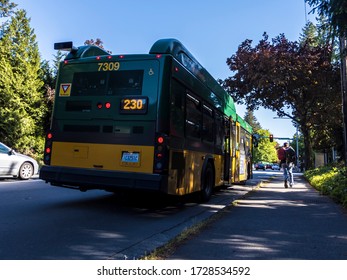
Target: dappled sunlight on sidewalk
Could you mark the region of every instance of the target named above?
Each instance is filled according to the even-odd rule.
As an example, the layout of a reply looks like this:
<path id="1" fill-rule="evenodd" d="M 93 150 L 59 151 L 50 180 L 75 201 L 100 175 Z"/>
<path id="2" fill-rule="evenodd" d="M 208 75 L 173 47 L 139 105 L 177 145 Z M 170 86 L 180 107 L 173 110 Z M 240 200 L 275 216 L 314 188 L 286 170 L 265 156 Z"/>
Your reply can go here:
<path id="1" fill-rule="evenodd" d="M 298 174 L 295 178 L 295 184 L 293 188 L 285 188 L 279 173 L 273 180 L 263 184 L 257 190 L 238 199 L 225 212 L 224 216 L 199 235 L 177 250 L 171 259 L 241 259 L 276 260 L 284 259 L 325 260 L 347 259 L 347 218 L 341 207 L 333 202 L 330 198 L 321 195 L 307 183 L 305 179 Z"/>

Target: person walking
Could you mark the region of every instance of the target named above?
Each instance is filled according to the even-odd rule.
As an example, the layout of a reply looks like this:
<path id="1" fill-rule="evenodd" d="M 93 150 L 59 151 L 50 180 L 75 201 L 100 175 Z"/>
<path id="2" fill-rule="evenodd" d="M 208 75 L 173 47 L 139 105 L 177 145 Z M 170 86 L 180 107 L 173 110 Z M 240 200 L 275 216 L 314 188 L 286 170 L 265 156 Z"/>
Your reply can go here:
<path id="1" fill-rule="evenodd" d="M 286 142 L 283 145 L 277 152 L 278 159 L 280 160 L 280 164 L 283 169 L 284 183 L 284 187 L 288 189 L 288 186 L 293 187 L 294 184 L 293 169 L 296 159 L 296 154 L 294 149 Z"/>

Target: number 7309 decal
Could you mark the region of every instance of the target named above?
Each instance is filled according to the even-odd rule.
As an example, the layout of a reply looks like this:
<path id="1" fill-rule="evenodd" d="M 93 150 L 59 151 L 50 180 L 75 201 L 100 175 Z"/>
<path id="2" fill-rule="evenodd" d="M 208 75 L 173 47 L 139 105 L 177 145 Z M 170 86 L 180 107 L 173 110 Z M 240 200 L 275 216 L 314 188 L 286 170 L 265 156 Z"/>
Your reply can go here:
<path id="1" fill-rule="evenodd" d="M 118 71 L 120 67 L 120 63 L 118 62 L 104 62 L 102 63 L 98 63 L 98 71 Z"/>

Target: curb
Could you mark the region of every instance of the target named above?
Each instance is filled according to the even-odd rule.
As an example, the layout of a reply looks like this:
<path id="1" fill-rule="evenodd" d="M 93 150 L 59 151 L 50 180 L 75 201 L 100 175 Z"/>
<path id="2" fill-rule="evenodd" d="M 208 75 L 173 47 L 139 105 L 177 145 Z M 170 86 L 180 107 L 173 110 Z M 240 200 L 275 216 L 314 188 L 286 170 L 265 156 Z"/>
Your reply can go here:
<path id="1" fill-rule="evenodd" d="M 178 239 L 182 235 L 195 227 L 201 228 L 206 225 L 225 210 L 232 206 L 236 201 L 245 197 L 246 195 L 262 186 L 263 184 L 268 182 L 274 178 L 267 179 L 252 179 L 248 181 L 246 185 L 233 185 L 227 188 L 230 192 L 225 198 L 218 201 L 212 201 L 211 203 L 199 204 L 202 209 L 198 214 L 187 218 L 187 219 L 159 233 L 157 233 L 107 258 L 110 260 L 127 260 L 152 259 L 151 255 L 160 248 L 164 248 L 171 242 Z M 236 194 L 232 194 L 230 193 L 236 190 Z M 214 203 L 218 202 L 218 204 Z"/>

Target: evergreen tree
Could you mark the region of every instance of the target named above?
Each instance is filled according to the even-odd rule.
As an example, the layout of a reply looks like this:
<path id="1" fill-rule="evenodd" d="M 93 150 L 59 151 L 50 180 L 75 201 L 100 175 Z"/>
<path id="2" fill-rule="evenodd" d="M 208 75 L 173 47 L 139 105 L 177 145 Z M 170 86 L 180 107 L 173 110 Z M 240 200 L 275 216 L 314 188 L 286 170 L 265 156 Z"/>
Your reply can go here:
<path id="1" fill-rule="evenodd" d="M 315 47 L 319 45 L 319 43 L 317 29 L 316 25 L 309 21 L 309 23 L 308 21 L 303 29 L 303 33 L 301 34 L 300 35 L 299 42 L 302 44 L 304 44 L 308 42 L 313 46 Z"/>
<path id="2" fill-rule="evenodd" d="M 254 114 L 253 111 L 249 110 L 247 110 L 246 114 L 245 112 L 244 120 L 249 124 L 250 124 L 253 129 L 253 132 L 257 132 L 258 130 L 262 129 L 261 125 L 260 124 L 257 120 L 257 119 Z"/>
<path id="3" fill-rule="evenodd" d="M 345 161 L 345 165 L 347 166 L 347 0 L 304 0 L 313 8 L 313 12 L 317 11 L 320 16 L 324 16 L 327 20 L 327 26 L 329 26 L 330 33 L 328 37 L 333 41 L 338 37 L 340 42 L 340 55 L 341 87 L 342 104 L 343 126 L 343 134 L 344 150 L 343 157 Z"/>
<path id="4" fill-rule="evenodd" d="M 330 79 L 329 85 L 330 84 L 329 90 L 323 91 L 326 96 L 326 102 L 316 103 L 316 111 L 312 114 L 311 121 L 313 124 L 311 130 L 312 144 L 313 142 L 312 148 L 317 151 L 320 150 L 329 150 L 334 146 L 340 153 L 342 150 L 342 137 L 343 133 L 341 105 L 341 99 L 338 93 L 339 89 L 339 74 L 337 62 L 338 62 L 338 48 L 337 43 L 330 39 L 331 27 L 327 23 L 326 17 L 322 15 L 317 20 L 317 26 L 309 22 L 304 28 L 300 40 L 300 44 L 308 44 L 310 48 L 324 47 L 327 45 L 331 46 L 332 50 L 330 59 L 336 74 L 333 76 L 329 73 L 324 73 L 324 79 L 326 80 Z M 336 88 L 334 92 L 330 92 L 328 91 L 333 88 L 333 84 Z M 336 45 L 329 45 L 330 43 Z"/>
<path id="5" fill-rule="evenodd" d="M 41 63 L 42 75 L 42 79 L 44 83 L 43 89 L 46 106 L 47 110 L 46 110 L 43 123 L 44 131 L 48 130 L 50 126 L 53 107 L 55 92 L 56 81 L 60 62 L 62 61 L 66 54 L 59 50 L 58 50 L 54 58 L 53 63 L 53 67 L 50 66 L 49 62 L 45 60 Z"/>
<path id="6" fill-rule="evenodd" d="M 2 17 L 6 17 L 11 15 L 13 11 L 13 10 L 17 5 L 15 3 L 11 2 L 8 0 L 0 0 L 0 18 Z"/>
<path id="7" fill-rule="evenodd" d="M 45 108 L 42 96 L 42 90 L 43 84 L 41 80 L 40 57 L 34 33 L 30 26 L 30 20 L 28 19 L 24 10 L 19 10 L 15 12 L 7 26 L 5 27 L 3 36 L 0 40 L 0 72 L 2 73 L 0 77 L 0 139 L 4 142 L 14 147 L 22 152 L 28 153 L 42 150 L 43 141 L 42 136 L 42 122 Z"/>

